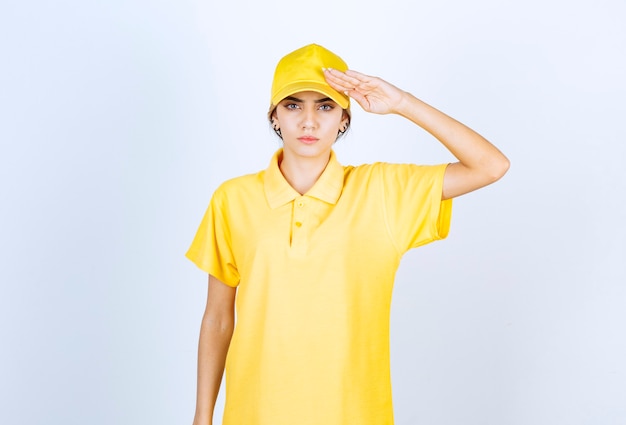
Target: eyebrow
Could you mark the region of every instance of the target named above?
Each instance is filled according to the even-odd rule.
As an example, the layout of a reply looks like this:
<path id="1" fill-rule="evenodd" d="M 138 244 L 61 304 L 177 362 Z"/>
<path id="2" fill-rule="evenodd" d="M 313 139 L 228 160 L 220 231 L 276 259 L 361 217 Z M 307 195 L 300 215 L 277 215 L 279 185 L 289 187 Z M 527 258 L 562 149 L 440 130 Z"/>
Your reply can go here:
<path id="1" fill-rule="evenodd" d="M 285 100 L 290 100 L 290 101 L 303 103 L 304 101 L 295 97 L 291 96 L 287 96 L 286 98 L 285 96 Z M 321 99 L 315 100 L 315 103 L 322 103 L 330 101 L 334 101 L 331 98 L 327 97 Z"/>

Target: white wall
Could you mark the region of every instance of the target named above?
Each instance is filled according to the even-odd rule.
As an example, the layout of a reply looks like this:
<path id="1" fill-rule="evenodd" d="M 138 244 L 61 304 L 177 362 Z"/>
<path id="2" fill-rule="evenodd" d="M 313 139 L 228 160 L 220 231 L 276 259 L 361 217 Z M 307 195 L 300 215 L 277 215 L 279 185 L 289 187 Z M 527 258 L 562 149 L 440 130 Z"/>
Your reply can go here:
<path id="1" fill-rule="evenodd" d="M 191 423 L 194 405 L 196 340 L 206 292 L 205 276 L 183 257 L 215 186 L 227 178 L 264 168 L 278 143 L 265 122 L 272 71 L 281 55 L 313 41 L 339 53 L 355 69 L 385 78 L 480 131 L 511 157 L 512 169 L 498 184 L 456 200 L 451 235 L 447 240 L 408 253 L 398 273 L 392 319 L 392 363 L 397 424 L 485 425 L 623 424 L 626 419 L 626 268 L 625 143 L 623 121 L 626 114 L 626 5 L 621 1 L 478 1 L 230 2 L 113 0 L 109 1 L 5 1 L 0 14 L 0 366 L 0 422 L 74 424 Z M 452 157 L 427 134 L 396 117 L 369 116 L 355 109 L 352 131 L 336 148 L 343 164 L 376 161 L 446 162 Z"/>

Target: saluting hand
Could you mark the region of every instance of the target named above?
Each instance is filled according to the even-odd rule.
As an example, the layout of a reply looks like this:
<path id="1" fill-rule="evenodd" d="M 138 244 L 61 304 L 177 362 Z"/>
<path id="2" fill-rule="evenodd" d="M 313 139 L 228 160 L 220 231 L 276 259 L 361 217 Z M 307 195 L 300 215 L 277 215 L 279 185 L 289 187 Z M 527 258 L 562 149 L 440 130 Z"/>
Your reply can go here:
<path id="1" fill-rule="evenodd" d="M 336 90 L 345 93 L 358 102 L 365 111 L 378 114 L 382 114 L 397 113 L 404 98 L 405 92 L 389 83 L 377 77 L 368 76 L 352 70 L 348 70 L 344 72 L 334 69 L 326 69 L 324 73 L 326 80 L 331 87 Z"/>

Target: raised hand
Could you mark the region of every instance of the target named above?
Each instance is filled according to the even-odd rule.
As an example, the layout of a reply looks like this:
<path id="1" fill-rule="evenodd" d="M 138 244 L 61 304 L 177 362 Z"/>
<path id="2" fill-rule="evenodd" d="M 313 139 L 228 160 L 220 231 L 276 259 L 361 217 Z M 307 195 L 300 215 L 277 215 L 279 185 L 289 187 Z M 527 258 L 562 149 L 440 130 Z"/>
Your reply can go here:
<path id="1" fill-rule="evenodd" d="M 352 70 L 348 70 L 344 72 L 334 69 L 325 69 L 324 73 L 326 80 L 331 87 L 338 91 L 343 92 L 358 102 L 365 111 L 380 114 L 397 113 L 406 94 L 404 91 L 379 78 L 366 75 Z"/>

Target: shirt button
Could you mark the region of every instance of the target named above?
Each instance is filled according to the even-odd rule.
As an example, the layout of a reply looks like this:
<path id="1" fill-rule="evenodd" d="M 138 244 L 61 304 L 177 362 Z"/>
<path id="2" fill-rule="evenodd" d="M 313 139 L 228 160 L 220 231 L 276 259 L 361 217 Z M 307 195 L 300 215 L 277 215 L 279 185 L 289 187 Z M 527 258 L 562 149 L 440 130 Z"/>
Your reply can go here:
<path id="1" fill-rule="evenodd" d="M 304 202 L 298 202 L 297 206 L 299 207 L 303 207 L 304 206 Z"/>
<path id="2" fill-rule="evenodd" d="M 301 227 L 302 223 L 300 222 L 295 222 L 295 226 L 297 227 Z"/>

